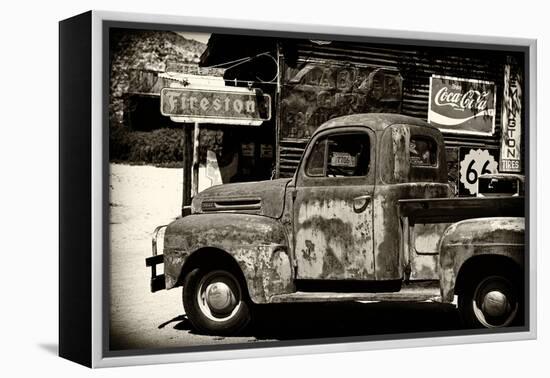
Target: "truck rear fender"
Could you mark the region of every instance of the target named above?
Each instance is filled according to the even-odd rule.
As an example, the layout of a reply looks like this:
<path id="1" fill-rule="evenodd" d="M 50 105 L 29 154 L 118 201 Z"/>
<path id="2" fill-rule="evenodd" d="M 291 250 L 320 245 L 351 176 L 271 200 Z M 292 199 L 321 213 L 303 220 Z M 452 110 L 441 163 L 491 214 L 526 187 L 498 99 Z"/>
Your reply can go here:
<path id="1" fill-rule="evenodd" d="M 169 225 L 165 234 L 164 253 L 166 288 L 169 289 L 182 284 L 186 274 L 196 267 L 215 264 L 239 269 L 246 284 L 251 300 L 256 303 L 267 303 L 273 295 L 289 293 L 294 291 L 293 272 L 287 238 L 282 224 L 274 219 L 257 215 L 228 213 L 221 216 L 217 214 L 197 214 L 182 218 Z"/>
<path id="2" fill-rule="evenodd" d="M 469 271 L 473 269 L 481 269 L 497 265 L 503 267 L 522 267 L 524 262 L 524 218 L 514 217 L 498 217 L 496 218 L 479 218 L 466 220 L 455 223 L 448 227 L 442 236 L 439 243 L 440 257 L 440 276 L 441 294 L 443 302 L 452 302 L 455 292 L 455 288 L 459 289 L 461 282 Z"/>

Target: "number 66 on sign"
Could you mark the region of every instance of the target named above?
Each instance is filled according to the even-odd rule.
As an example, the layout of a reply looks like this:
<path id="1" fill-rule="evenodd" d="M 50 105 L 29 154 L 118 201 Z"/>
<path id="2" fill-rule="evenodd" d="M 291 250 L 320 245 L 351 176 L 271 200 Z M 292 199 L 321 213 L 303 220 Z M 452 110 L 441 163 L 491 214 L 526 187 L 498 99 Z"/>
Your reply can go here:
<path id="1" fill-rule="evenodd" d="M 459 179 L 460 183 L 459 188 L 459 194 L 476 195 L 478 188 L 478 180 L 480 175 L 498 173 L 498 164 L 495 158 L 497 157 L 497 150 L 489 149 L 461 149 L 460 154 Z"/>

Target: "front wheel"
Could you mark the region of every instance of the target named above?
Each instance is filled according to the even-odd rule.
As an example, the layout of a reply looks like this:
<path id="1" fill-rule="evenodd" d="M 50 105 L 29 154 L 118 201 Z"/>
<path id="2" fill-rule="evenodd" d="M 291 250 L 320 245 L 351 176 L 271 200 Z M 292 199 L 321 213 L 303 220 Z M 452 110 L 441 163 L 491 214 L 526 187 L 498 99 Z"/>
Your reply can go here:
<path id="1" fill-rule="evenodd" d="M 499 328 L 517 324 L 520 318 L 521 312 L 521 307 L 520 292 L 518 283 L 519 281 L 509 274 L 493 274 L 495 275 L 479 276 L 473 280 L 459 297 L 459 311 L 465 325 L 471 328 Z"/>
<path id="2" fill-rule="evenodd" d="M 183 290 L 183 305 L 189 320 L 197 330 L 204 333 L 220 335 L 230 335 L 235 334 L 244 329 L 249 323 L 251 319 L 250 310 L 246 290 L 233 272 L 221 269 L 214 269 L 206 270 L 198 268 L 188 273 Z"/>

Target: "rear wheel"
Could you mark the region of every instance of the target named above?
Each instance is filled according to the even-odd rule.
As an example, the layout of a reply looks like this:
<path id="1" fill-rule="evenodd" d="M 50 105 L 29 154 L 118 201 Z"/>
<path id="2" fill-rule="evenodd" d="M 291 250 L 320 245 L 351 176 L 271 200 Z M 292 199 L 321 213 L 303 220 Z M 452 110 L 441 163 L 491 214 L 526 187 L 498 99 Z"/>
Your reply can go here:
<path id="1" fill-rule="evenodd" d="M 522 302 L 520 298 L 519 281 L 514 275 L 507 273 L 500 272 L 495 274 L 485 275 L 476 275 L 459 296 L 459 311 L 465 325 L 471 328 L 497 328 L 506 327 L 512 325 L 517 325 L 521 316 L 521 306 Z"/>
<path id="2" fill-rule="evenodd" d="M 245 328 L 251 320 L 249 302 L 245 287 L 234 272 L 223 269 L 206 269 L 196 268 L 188 274 L 183 289 L 183 303 L 187 316 L 194 327 L 199 331 L 204 333 L 222 335 L 229 335 L 237 333 Z"/>

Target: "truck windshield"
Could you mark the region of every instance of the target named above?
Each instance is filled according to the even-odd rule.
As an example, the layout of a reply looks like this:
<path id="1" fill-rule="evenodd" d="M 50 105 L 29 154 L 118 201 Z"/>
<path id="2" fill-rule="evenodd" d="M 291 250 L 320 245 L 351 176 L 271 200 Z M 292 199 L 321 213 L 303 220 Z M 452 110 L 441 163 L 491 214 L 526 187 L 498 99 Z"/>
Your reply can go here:
<path id="1" fill-rule="evenodd" d="M 370 142 L 368 134 L 364 133 L 347 133 L 338 135 L 331 135 L 325 138 L 318 140 L 313 148 L 308 160 L 306 168 L 306 172 L 308 176 L 321 177 L 343 177 L 366 176 L 369 170 L 370 158 Z"/>
<path id="2" fill-rule="evenodd" d="M 517 179 L 490 178 L 486 178 L 480 177 L 478 183 L 479 187 L 478 192 L 480 196 L 511 196 L 519 194 L 519 184 Z"/>

